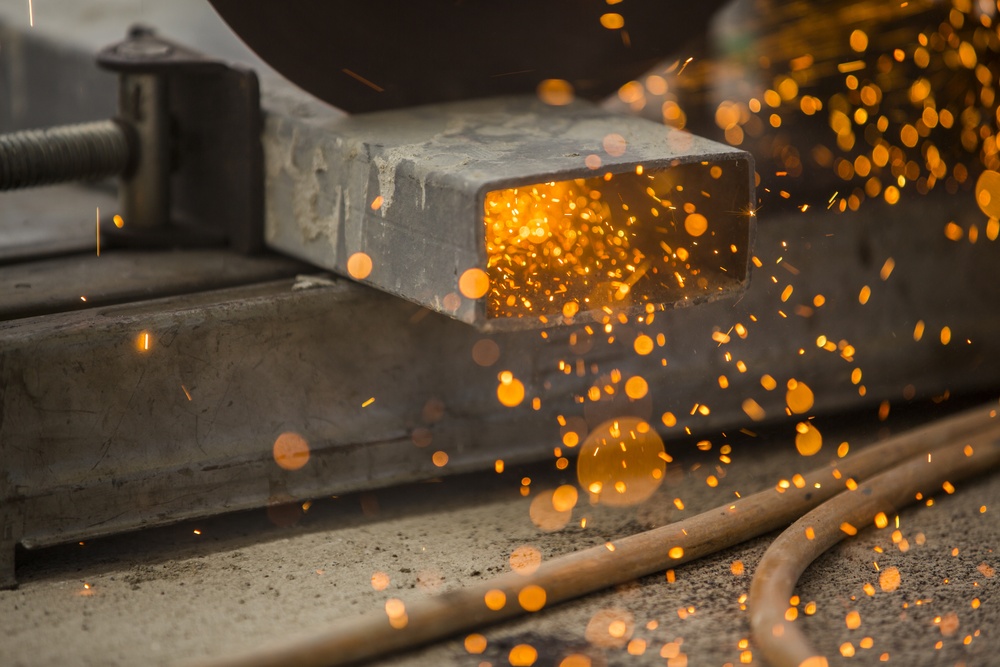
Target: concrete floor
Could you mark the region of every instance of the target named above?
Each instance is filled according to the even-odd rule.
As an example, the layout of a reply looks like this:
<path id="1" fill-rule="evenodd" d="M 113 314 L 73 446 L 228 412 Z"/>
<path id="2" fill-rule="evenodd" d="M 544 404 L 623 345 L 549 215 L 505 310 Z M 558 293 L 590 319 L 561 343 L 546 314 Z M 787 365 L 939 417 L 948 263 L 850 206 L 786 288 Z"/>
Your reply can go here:
<path id="1" fill-rule="evenodd" d="M 546 559 L 683 518 L 763 488 L 836 457 L 829 446 L 810 460 L 797 455 L 791 424 L 763 434 L 727 438 L 734 451 L 717 488 L 704 483 L 717 464 L 722 438 L 713 439 L 713 452 L 700 452 L 691 440 L 666 443 L 674 458 L 663 485 L 646 503 L 625 509 L 579 503 L 567 528 L 547 533 L 534 526 L 528 512 L 532 499 L 544 490 L 575 481 L 572 468 L 558 472 L 550 463 L 315 501 L 304 514 L 298 505 L 243 513 L 20 554 L 18 590 L 0 592 L 0 665 L 183 665 L 250 649 L 294 635 L 322 632 L 342 619 L 381 609 L 390 596 L 410 601 L 509 571 L 509 556 L 518 546 L 534 545 Z M 904 553 L 891 541 L 891 529 L 869 527 L 810 566 L 798 588 L 801 627 L 831 664 L 992 665 L 1000 648 L 1000 585 L 994 571 L 1000 567 L 1000 474 L 960 484 L 955 494 L 936 496 L 933 507 L 914 506 L 899 513 L 899 527 L 910 548 Z M 537 665 L 558 665 L 569 653 L 587 654 L 594 665 L 762 665 L 740 603 L 771 535 L 678 568 L 672 583 L 661 573 L 517 620 L 481 630 L 489 642 L 481 656 L 467 653 L 461 636 L 406 654 L 387 658 L 384 664 L 473 666 L 510 664 L 509 653 L 515 645 L 530 644 L 538 651 Z M 956 400 L 895 410 L 884 423 L 871 412 L 816 419 L 828 442 L 848 440 L 853 450 L 959 405 Z M 891 593 L 880 590 L 878 568 L 898 567 L 901 586 Z M 628 643 L 594 631 L 616 619 L 626 621 Z M 849 631 L 844 620 L 850 610 L 861 613 L 861 627 Z M 378 592 L 371 584 L 375 572 L 388 575 L 388 588 Z M 530 496 L 520 496 L 523 476 L 531 476 Z M 846 642 L 853 646 L 853 658 L 840 655 Z M 743 563 L 743 574 L 734 575 L 733 562 Z M 807 615 L 808 602 L 815 602 L 815 614 Z"/>

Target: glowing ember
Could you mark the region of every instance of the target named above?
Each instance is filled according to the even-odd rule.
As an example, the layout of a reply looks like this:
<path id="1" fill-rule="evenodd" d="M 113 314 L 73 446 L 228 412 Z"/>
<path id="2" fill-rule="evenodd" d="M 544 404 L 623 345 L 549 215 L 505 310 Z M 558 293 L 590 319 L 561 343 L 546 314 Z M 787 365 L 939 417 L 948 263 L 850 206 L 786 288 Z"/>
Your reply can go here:
<path id="1" fill-rule="evenodd" d="M 568 512 L 574 508 L 578 500 L 578 493 L 576 487 L 569 485 L 562 485 L 553 492 L 552 501 L 553 508 L 559 512 Z"/>
<path id="2" fill-rule="evenodd" d="M 349 257 L 347 263 L 347 271 L 350 276 L 358 280 L 362 280 L 368 277 L 372 270 L 373 266 L 371 257 L 362 252 L 356 252 Z"/>
<path id="3" fill-rule="evenodd" d="M 896 590 L 899 588 L 901 580 L 899 570 L 894 567 L 888 567 L 881 571 L 879 578 L 879 585 L 882 590 L 888 592 Z"/>
<path id="4" fill-rule="evenodd" d="M 639 503 L 649 498 L 662 482 L 666 464 L 663 443 L 658 434 L 643 420 L 631 417 L 627 417 L 602 423 L 590 433 L 582 446 L 577 462 L 577 472 L 580 485 L 599 498 L 600 502 L 615 506 L 625 506 Z"/>
<path id="5" fill-rule="evenodd" d="M 570 521 L 572 514 L 571 510 L 573 505 L 569 505 L 568 509 L 557 509 L 567 504 L 562 496 L 557 502 L 555 491 L 547 491 L 537 494 L 533 499 L 529 509 L 529 516 L 533 524 L 540 529 L 547 532 L 559 530 L 566 526 Z M 576 493 L 576 489 L 570 485 L 569 489 Z M 572 503 L 575 504 L 575 497 Z"/>
<path id="6" fill-rule="evenodd" d="M 574 90 L 572 84 L 565 80 L 561 79 L 546 79 L 539 83 L 536 91 L 540 100 L 546 104 L 554 106 L 564 106 L 573 102 L 574 98 Z"/>
<path id="7" fill-rule="evenodd" d="M 546 592 L 542 587 L 535 585 L 529 585 L 520 590 L 518 594 L 518 601 L 522 608 L 529 612 L 534 612 L 538 611 L 544 607 L 546 600 Z"/>
<path id="8" fill-rule="evenodd" d="M 819 452 L 822 446 L 822 436 L 818 430 L 809 422 L 801 422 L 796 427 L 795 445 L 800 454 L 804 456 L 812 456 Z"/>
<path id="9" fill-rule="evenodd" d="M 151 349 L 152 343 L 152 338 L 149 332 L 144 331 L 139 334 L 136 339 L 136 348 L 141 352 L 147 352 Z"/>
<path id="10" fill-rule="evenodd" d="M 500 348 L 493 340 L 487 339 L 480 339 L 473 345 L 472 352 L 472 356 L 475 363 L 480 366 L 487 367 L 491 366 L 499 360 L 500 352 Z"/>
<path id="11" fill-rule="evenodd" d="M 516 379 L 510 371 L 505 371 L 499 374 L 500 383 L 497 389 L 497 397 L 501 404 L 507 407 L 515 407 L 521 404 L 525 396 L 525 391 L 523 383 Z"/>
<path id="12" fill-rule="evenodd" d="M 467 652 L 471 654 L 482 654 L 485 650 L 487 646 L 487 640 L 483 635 L 476 633 L 469 635 L 465 638 L 464 645 Z"/>
<path id="13" fill-rule="evenodd" d="M 645 379 L 640 376 L 633 376 L 626 381 L 625 389 L 626 395 L 633 400 L 637 400 L 643 398 L 648 393 L 648 384 Z"/>
<path id="14" fill-rule="evenodd" d="M 310 456 L 310 449 L 307 441 L 299 433 L 289 432 L 284 432 L 277 437 L 273 446 L 273 457 L 276 464 L 285 470 L 293 471 L 300 469 L 308 463 Z"/>
<path id="15" fill-rule="evenodd" d="M 459 280 L 459 291 L 466 297 L 470 299 L 478 299 L 484 296 L 489 289 L 489 279 L 486 273 L 480 269 L 476 268 L 471 268 L 462 273 Z"/>
<path id="16" fill-rule="evenodd" d="M 975 186 L 975 195 L 977 203 L 984 214 L 991 218 L 1000 218 L 1000 173 L 994 170 L 987 170 L 980 175 Z"/>
<path id="17" fill-rule="evenodd" d="M 580 310 L 595 312 L 605 307 L 626 308 L 634 305 L 670 303 L 717 292 L 739 280 L 745 270 L 746 254 L 722 236 L 737 234 L 741 245 L 746 216 L 726 211 L 707 189 L 711 166 L 689 163 L 658 171 L 648 169 L 567 181 L 541 183 L 487 193 L 483 205 L 489 290 L 485 293 L 488 318 L 539 316 L 575 317 Z M 626 151 L 625 138 L 611 133 L 604 138 L 605 153 L 614 156 Z M 586 158 L 587 167 L 599 170 L 603 161 L 595 154 Z M 734 164 L 721 171 L 738 179 L 743 164 Z"/>
<path id="18" fill-rule="evenodd" d="M 799 382 L 794 379 L 790 379 L 787 384 L 786 402 L 790 410 L 796 414 L 802 414 L 806 413 L 813 407 L 814 401 L 814 395 L 811 389 L 803 382 Z"/>
<path id="19" fill-rule="evenodd" d="M 408 619 L 403 601 L 397 598 L 389 598 L 385 604 L 385 611 L 389 619 L 391 626 L 396 629 L 401 629 L 407 625 Z"/>
<path id="20" fill-rule="evenodd" d="M 642 356 L 650 354 L 653 350 L 653 339 L 644 334 L 640 334 L 635 340 L 633 346 L 636 353 Z"/>
<path id="21" fill-rule="evenodd" d="M 939 630 L 943 636 L 952 636 L 957 632 L 960 626 L 959 616 L 954 612 L 949 612 L 940 617 L 940 621 L 936 620 L 939 625 Z"/>
<path id="22" fill-rule="evenodd" d="M 635 656 L 643 655 L 646 651 L 647 645 L 646 641 L 642 639 L 633 639 L 627 645 L 626 649 L 629 654 Z"/>
<path id="23" fill-rule="evenodd" d="M 708 220 L 702 215 L 698 213 L 691 213 L 685 218 L 684 227 L 686 232 L 693 237 L 700 237 L 708 230 Z"/>
<path id="24" fill-rule="evenodd" d="M 520 644 L 513 647 L 509 652 L 508 659 L 511 667 L 530 667 L 536 662 L 538 655 L 537 650 L 529 644 Z"/>
<path id="25" fill-rule="evenodd" d="M 371 584 L 373 589 L 377 591 L 381 591 L 386 589 L 389 586 L 390 580 L 389 576 L 383 572 L 376 572 L 371 575 Z"/>
<path id="26" fill-rule="evenodd" d="M 602 141 L 602 146 L 605 152 L 612 156 L 617 157 L 623 155 L 625 152 L 627 147 L 627 143 L 623 136 L 614 132 L 605 136 Z"/>
<path id="27" fill-rule="evenodd" d="M 492 589 L 485 594 L 484 599 L 485 604 L 490 610 L 497 611 L 504 607 L 506 603 L 506 594 L 502 591 L 498 589 Z"/>
<path id="28" fill-rule="evenodd" d="M 528 545 L 523 545 L 514 550 L 511 554 L 509 560 L 512 570 L 522 575 L 526 576 L 535 572 L 541 564 L 542 559 L 541 552 L 535 547 Z"/>
<path id="29" fill-rule="evenodd" d="M 755 400 L 748 398 L 743 401 L 742 406 L 743 411 L 754 421 L 760 421 L 766 418 L 766 414 L 764 410 Z"/>
<path id="30" fill-rule="evenodd" d="M 601 25 L 610 30 L 616 30 L 624 27 L 624 19 L 619 13 L 605 13 L 600 18 Z"/>
<path id="31" fill-rule="evenodd" d="M 634 616 L 627 610 L 616 608 L 598 610 L 591 618 L 585 629 L 585 637 L 591 644 L 603 648 L 621 648 L 626 646 L 634 631 Z"/>

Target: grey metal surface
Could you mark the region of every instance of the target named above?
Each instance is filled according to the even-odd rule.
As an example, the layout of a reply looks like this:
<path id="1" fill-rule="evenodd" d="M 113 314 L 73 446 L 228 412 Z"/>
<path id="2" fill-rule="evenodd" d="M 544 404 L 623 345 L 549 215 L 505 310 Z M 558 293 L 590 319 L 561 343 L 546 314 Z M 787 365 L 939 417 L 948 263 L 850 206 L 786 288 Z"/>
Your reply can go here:
<path id="1" fill-rule="evenodd" d="M 5 193 L 0 200 L 0 321 L 67 311 L 89 309 L 113 304 L 263 282 L 294 276 L 311 268 L 293 259 L 271 253 L 249 256 L 221 249 L 193 249 L 137 250 L 117 246 L 102 230 L 101 253 L 97 254 L 96 213 L 100 210 L 103 224 L 116 209 L 116 199 L 111 193 L 72 185 L 65 185 Z"/>
<path id="2" fill-rule="evenodd" d="M 620 180 L 641 166 L 649 175 L 703 162 L 723 166 L 722 179 L 711 187 L 715 203 L 713 224 L 724 230 L 725 246 L 736 244 L 741 272 L 733 272 L 733 285 L 723 293 L 732 297 L 745 284 L 752 219 L 745 213 L 753 208 L 752 159 L 747 153 L 644 120 L 604 112 L 583 102 L 554 108 L 533 97 L 512 97 L 437 105 L 348 117 L 305 115 L 292 108 L 271 108 L 264 134 L 266 177 L 266 241 L 271 247 L 348 276 L 348 258 L 359 252 L 370 256 L 372 269 L 362 282 L 488 330 L 539 325 L 536 317 L 488 319 L 484 299 L 459 299 L 459 277 L 470 268 L 487 268 L 486 233 L 483 222 L 485 194 L 508 188 L 613 174 Z M 606 137 L 613 135 L 625 140 L 622 150 L 605 151 Z M 641 251 L 655 258 L 664 253 L 655 241 Z M 658 223 L 644 209 L 634 210 L 648 227 Z M 608 198 L 616 202 L 617 179 L 607 184 Z M 682 302 L 687 295 L 680 289 L 666 303 Z M 587 160 L 595 158 L 601 167 L 587 167 Z M 704 291 L 712 295 L 715 282 Z"/>

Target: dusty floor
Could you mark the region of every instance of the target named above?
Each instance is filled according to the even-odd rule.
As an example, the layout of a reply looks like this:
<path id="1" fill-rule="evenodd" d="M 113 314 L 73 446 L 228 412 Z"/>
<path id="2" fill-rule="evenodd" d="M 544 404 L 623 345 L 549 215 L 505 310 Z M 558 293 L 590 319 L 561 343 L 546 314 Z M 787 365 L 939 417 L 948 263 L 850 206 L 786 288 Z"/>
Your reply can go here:
<path id="1" fill-rule="evenodd" d="M 510 570 L 509 554 L 520 545 L 534 545 L 546 559 L 698 513 L 836 457 L 828 448 L 808 461 L 797 455 L 788 426 L 759 436 L 730 438 L 732 461 L 716 489 L 704 483 L 717 464 L 722 437 L 714 439 L 712 452 L 697 451 L 692 440 L 667 443 L 675 459 L 662 486 L 648 502 L 625 510 L 579 503 L 567 528 L 545 533 L 531 522 L 528 505 L 542 491 L 574 480 L 573 469 L 558 472 L 550 465 L 460 477 L 363 494 L 316 500 L 304 514 L 298 506 L 261 510 L 21 554 L 18 590 L 0 592 L 0 665 L 181 665 L 245 650 L 293 634 L 322 631 L 341 619 L 381 608 L 390 596 L 411 600 Z M 959 485 L 955 495 L 940 494 L 932 507 L 914 506 L 899 513 L 899 528 L 910 547 L 905 553 L 892 543 L 891 529 L 868 528 L 816 562 L 800 583 L 799 623 L 832 664 L 992 665 L 1000 648 L 1000 585 L 993 572 L 1000 567 L 1000 474 Z M 589 655 L 594 665 L 761 665 L 740 603 L 770 535 L 677 569 L 672 584 L 662 573 L 518 620 L 482 630 L 489 644 L 480 656 L 467 653 L 462 636 L 388 660 L 387 665 L 507 665 L 512 647 L 528 643 L 538 651 L 537 665 L 555 665 L 572 652 Z M 927 405 L 896 411 L 883 424 L 871 413 L 815 420 L 829 441 L 848 440 L 854 449 L 944 410 Z M 603 641 L 592 632 L 601 618 L 626 620 L 629 642 Z M 898 567 L 901 587 L 891 593 L 880 590 L 878 568 Z M 862 624 L 856 631 L 846 628 L 845 615 L 858 610 Z M 385 591 L 372 588 L 376 572 L 389 576 Z M 523 476 L 531 477 L 529 497 L 519 493 Z M 743 574 L 734 574 L 734 561 L 742 562 Z"/>

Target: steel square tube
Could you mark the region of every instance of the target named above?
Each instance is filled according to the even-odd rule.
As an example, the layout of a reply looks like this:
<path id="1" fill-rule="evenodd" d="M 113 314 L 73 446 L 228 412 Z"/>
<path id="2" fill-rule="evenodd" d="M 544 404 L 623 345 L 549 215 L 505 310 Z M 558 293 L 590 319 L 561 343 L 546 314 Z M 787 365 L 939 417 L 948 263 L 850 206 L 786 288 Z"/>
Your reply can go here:
<path id="1" fill-rule="evenodd" d="M 645 120 L 613 114 L 581 101 L 554 108 L 532 97 L 509 97 L 429 106 L 346 117 L 269 116 L 264 136 L 266 171 L 266 242 L 273 248 L 487 330 L 523 328 L 559 320 L 533 317 L 547 313 L 489 308 L 487 298 L 463 298 L 458 279 L 469 269 L 488 270 L 484 207 L 489 193 L 575 179 L 609 178 L 603 189 L 621 229 L 629 217 L 636 219 L 638 250 L 658 264 L 664 239 L 675 250 L 674 234 L 683 237 L 684 204 L 707 212 L 711 231 L 700 240 L 686 235 L 692 263 L 700 241 L 707 254 L 694 272 L 700 276 L 685 288 L 675 284 L 677 271 L 661 271 L 663 284 L 632 304 L 630 310 L 690 303 L 740 293 L 746 287 L 754 198 L 752 157 L 747 153 Z M 603 303 L 580 303 L 576 321 L 590 319 Z M 636 216 L 621 210 L 620 203 L 648 199 Z M 351 270 L 347 263 L 360 252 L 367 256 L 363 271 Z M 645 204 L 657 205 L 665 215 L 655 219 Z M 644 192 L 652 184 L 658 188 L 653 199 Z M 490 289 L 503 291 L 504 286 L 491 279 Z M 688 186 L 683 197 L 678 187 Z"/>

